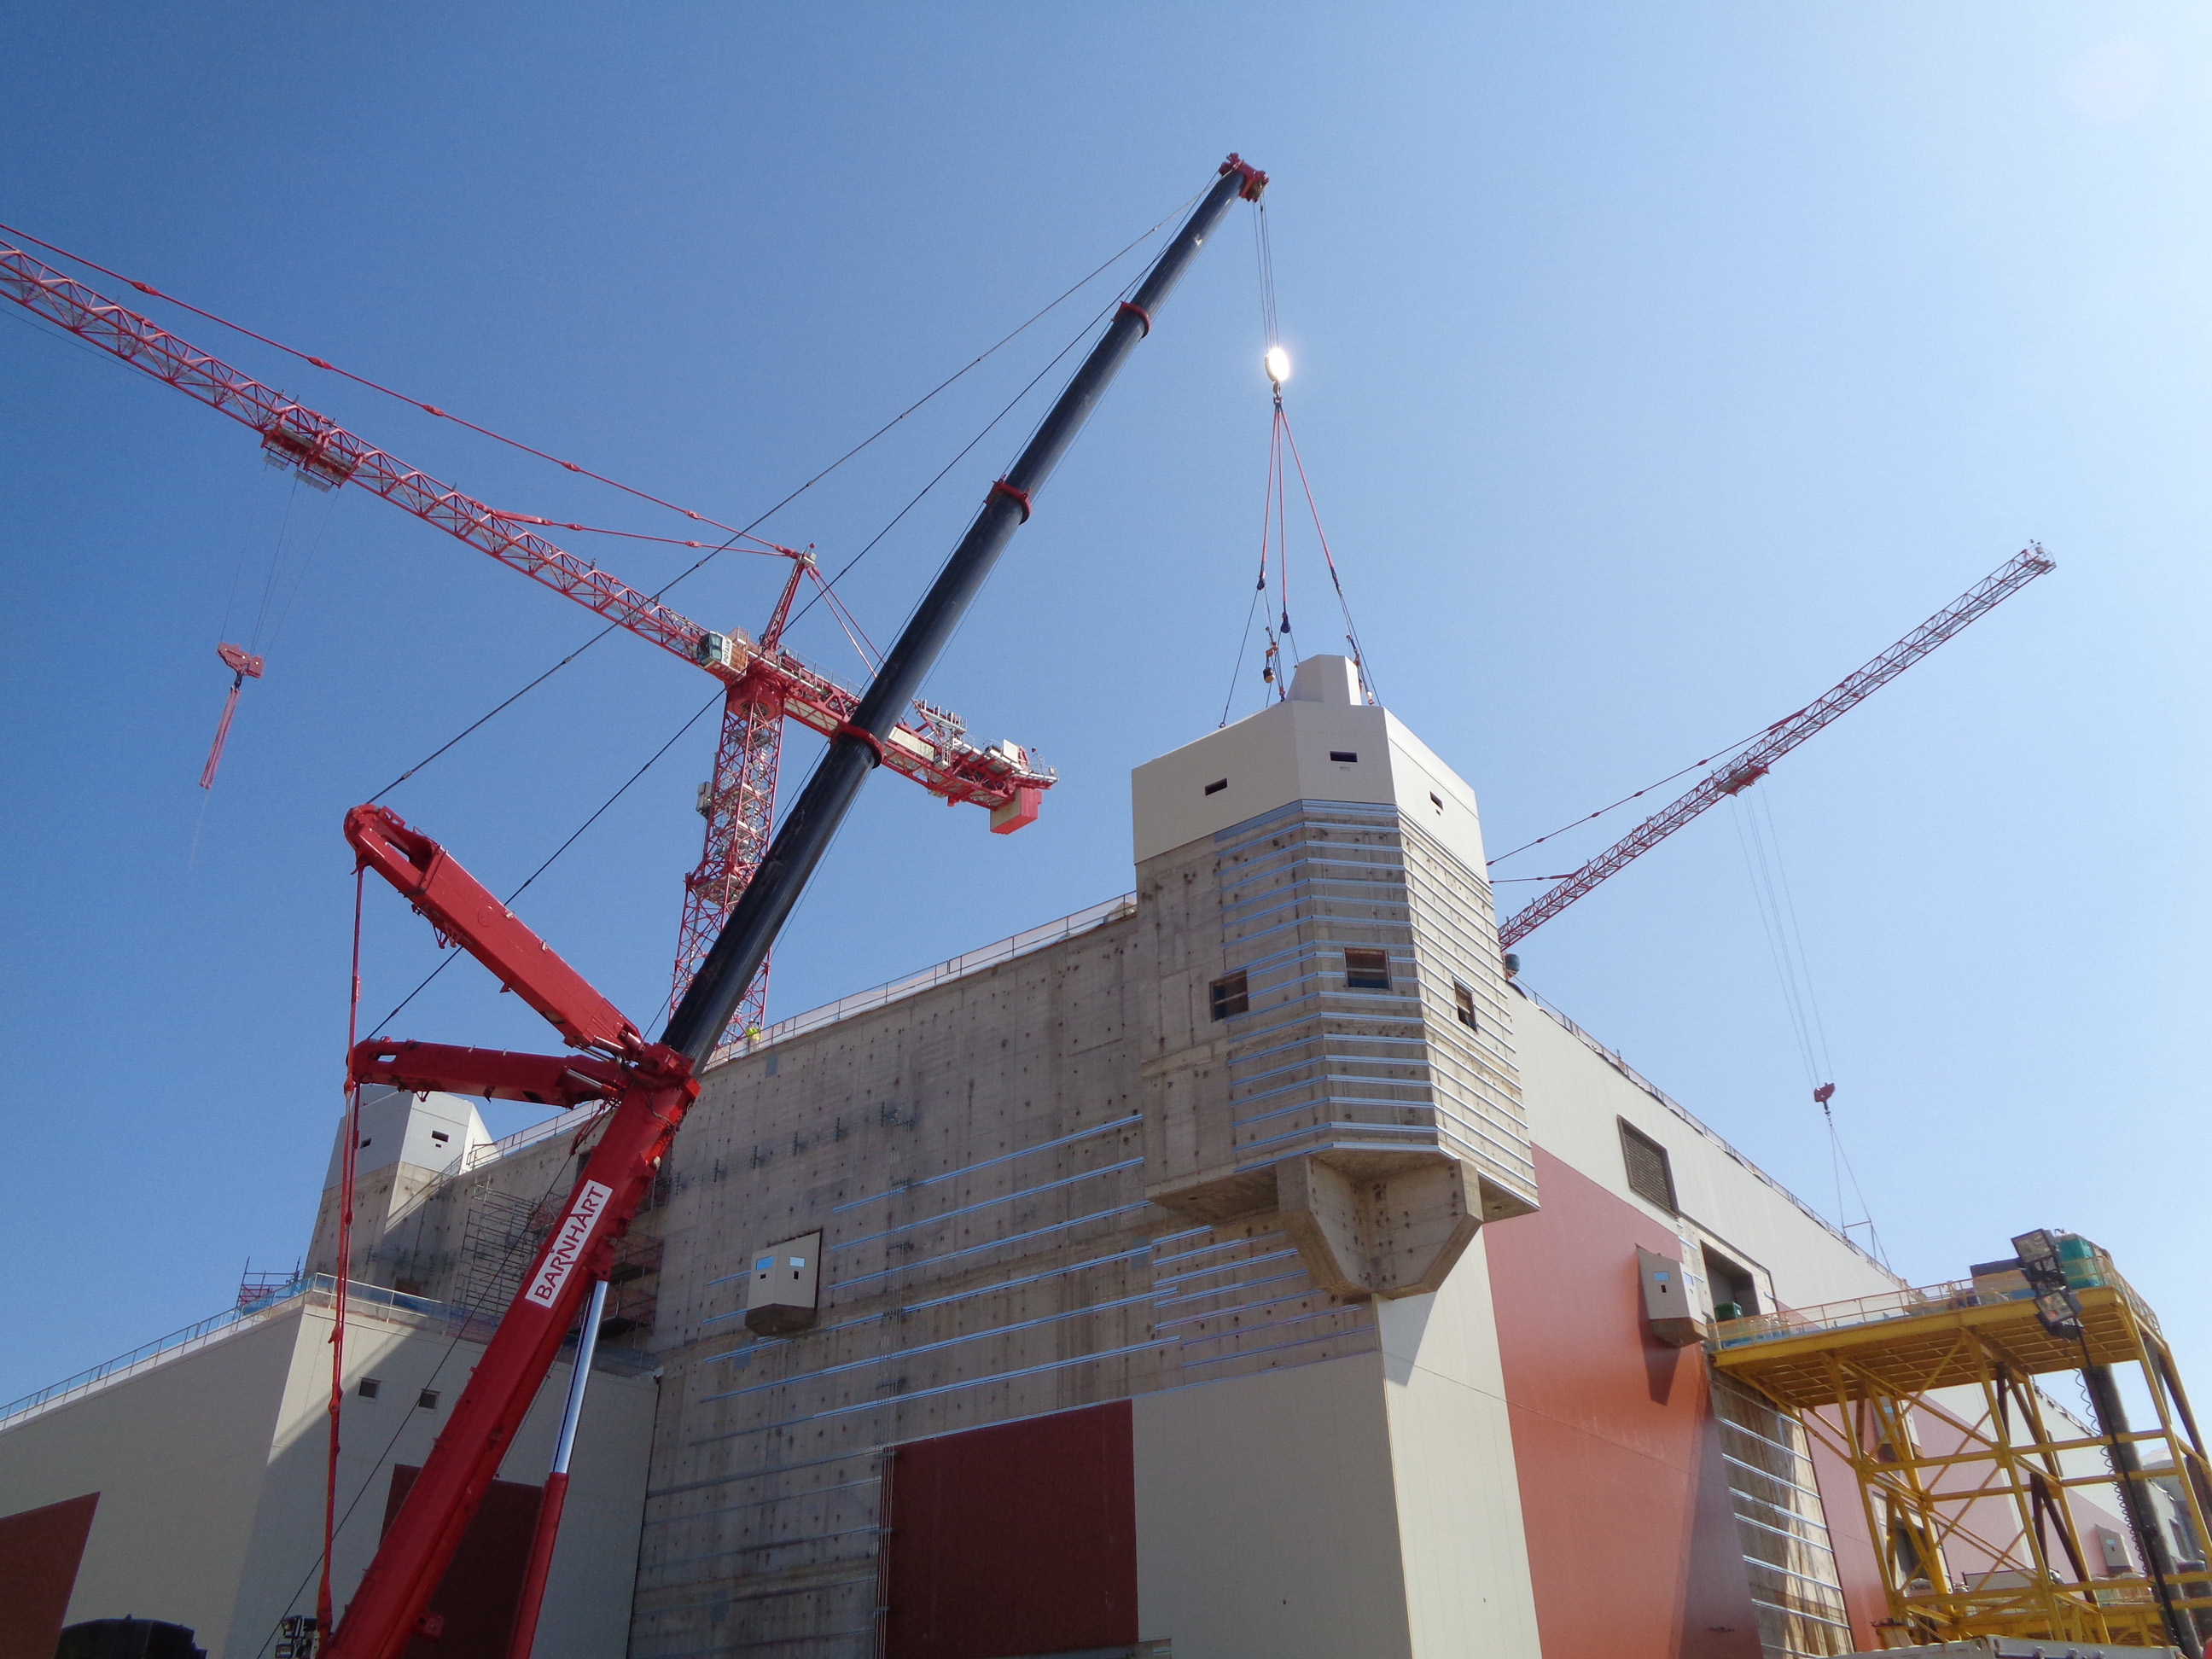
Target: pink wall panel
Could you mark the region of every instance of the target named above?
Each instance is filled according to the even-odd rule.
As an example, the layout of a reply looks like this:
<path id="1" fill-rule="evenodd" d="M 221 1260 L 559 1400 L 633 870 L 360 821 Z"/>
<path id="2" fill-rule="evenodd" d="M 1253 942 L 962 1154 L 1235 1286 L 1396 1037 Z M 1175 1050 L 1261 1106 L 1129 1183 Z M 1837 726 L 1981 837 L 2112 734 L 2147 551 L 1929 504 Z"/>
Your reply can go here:
<path id="1" fill-rule="evenodd" d="M 1850 1466 L 1808 1434 L 1818 1489 L 1827 1522 L 1855 1644 L 1871 1650 L 1881 1646 L 1875 1626 L 1889 1616 L 1876 1547 L 1868 1531 L 1864 1506 Z"/>
<path id="2" fill-rule="evenodd" d="M 1707 1393 L 1701 1350 L 1667 1348 L 1645 1334 L 1635 1249 L 1678 1255 L 1680 1245 L 1668 1229 L 1540 1148 L 1535 1152 L 1541 1211 L 1484 1228 L 1540 1633 L 1547 1659 L 1759 1659 L 1760 1650 Z"/>

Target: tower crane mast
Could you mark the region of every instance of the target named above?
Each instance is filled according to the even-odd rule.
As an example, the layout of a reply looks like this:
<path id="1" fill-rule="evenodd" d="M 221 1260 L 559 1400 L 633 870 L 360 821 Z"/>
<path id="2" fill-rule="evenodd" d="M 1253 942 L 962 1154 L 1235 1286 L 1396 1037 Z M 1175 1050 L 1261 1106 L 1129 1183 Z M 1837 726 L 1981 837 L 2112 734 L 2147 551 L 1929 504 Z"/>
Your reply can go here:
<path id="1" fill-rule="evenodd" d="M 1499 929 L 1500 948 L 1507 950 L 1711 806 L 1754 784 L 1778 760 L 2054 566 L 2039 544 L 2031 544 L 2002 567 L 1808 705 L 1782 719 L 1712 769 L 1698 783 L 1505 921 Z"/>
<path id="2" fill-rule="evenodd" d="M 750 537 L 755 550 L 787 556 L 794 565 L 769 622 L 758 638 L 711 630 L 539 533 L 557 526 L 539 516 L 498 511 L 404 462 L 19 248 L 0 243 L 0 293 L 72 335 L 258 432 L 264 453 L 319 488 L 357 485 L 722 681 L 726 700 L 713 777 L 699 798 L 706 828 L 702 863 L 687 877 L 671 1005 L 680 1000 L 738 896 L 750 880 L 770 842 L 783 720 L 793 720 L 828 738 L 848 726 L 861 696 L 787 651 L 781 638 L 801 579 L 821 580 L 810 555 Z M 1055 775 L 1010 741 L 984 749 L 969 742 L 958 719 L 915 704 L 880 739 L 880 763 L 950 802 L 988 808 L 994 833 L 1006 834 L 1032 823 Z M 739 1038 L 764 1024 L 766 963 L 733 1012 L 726 1036 Z"/>

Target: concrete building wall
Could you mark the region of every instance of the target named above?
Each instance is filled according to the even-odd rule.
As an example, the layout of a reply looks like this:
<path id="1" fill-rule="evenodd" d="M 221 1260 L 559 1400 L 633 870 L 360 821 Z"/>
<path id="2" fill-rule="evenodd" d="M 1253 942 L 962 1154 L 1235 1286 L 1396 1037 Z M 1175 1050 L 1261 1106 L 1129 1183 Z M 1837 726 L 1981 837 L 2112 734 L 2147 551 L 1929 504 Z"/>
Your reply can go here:
<path id="1" fill-rule="evenodd" d="M 230 1652 L 238 1593 L 297 1349 L 297 1319 L 270 1321 L 112 1386 L 41 1413 L 0 1432 L 0 1515 L 96 1493 L 98 1501 L 64 1621 L 131 1614 L 190 1626 L 211 1656 Z"/>
<path id="2" fill-rule="evenodd" d="M 665 1370 L 632 1644 L 640 1659 L 764 1642 L 860 1640 L 883 1595 L 884 1492 L 902 1444 L 1133 1400 L 1141 1633 L 1189 1653 L 1571 1653 L 1595 1632 L 1636 1632 L 1631 1650 L 1733 1656 L 1759 1651 L 1742 1539 L 1698 1351 L 1653 1349 L 1638 1303 L 1637 1248 L 1681 1260 L 1702 1284 L 1707 1248 L 1757 1277 L 1761 1298 L 1809 1302 L 1890 1286 L 1880 1270 L 1571 1027 L 1509 988 L 1498 965 L 1473 796 L 1379 710 L 1307 700 L 1279 706 L 1276 731 L 1233 728 L 1139 775 L 1137 909 L 1058 945 L 771 1044 L 714 1069 L 673 1153 L 665 1199 L 639 1225 L 664 1241 L 657 1322 L 644 1340 Z M 1281 1163 L 1346 1152 L 1346 1126 L 1371 1121 L 1422 1141 L 1426 1165 L 1470 1168 L 1497 1208 L 1430 1291 L 1400 1283 L 1395 1295 L 1316 1276 L 1310 1182 L 1286 1200 Z M 743 1323 L 752 1254 L 817 1232 L 823 1267 L 817 1322 L 796 1334 L 755 1335 Z M 550 1192 L 574 1178 L 564 1135 L 472 1173 L 475 1187 Z M 1668 1150 L 1678 1202 L 1657 1206 L 1630 1190 L 1619 1132 L 1625 1119 Z M 1244 1101 L 1288 1087 L 1292 1142 L 1245 1147 Z M 1389 952 L 1391 995 L 1346 995 L 1346 945 Z M 1251 1018 L 1213 1019 L 1209 984 L 1251 964 Z M 1560 1212 L 1527 1213 L 1529 1195 L 1548 1204 L 1540 1166 L 1561 1182 Z M 1346 799 L 1269 802 L 1290 787 L 1339 789 Z M 1286 1017 L 1314 1022 L 1267 1041 L 1242 1035 Z M 1609 1553 L 1634 1515 L 1649 1538 Z M 1188 794 L 1148 815 L 1148 792 Z"/>

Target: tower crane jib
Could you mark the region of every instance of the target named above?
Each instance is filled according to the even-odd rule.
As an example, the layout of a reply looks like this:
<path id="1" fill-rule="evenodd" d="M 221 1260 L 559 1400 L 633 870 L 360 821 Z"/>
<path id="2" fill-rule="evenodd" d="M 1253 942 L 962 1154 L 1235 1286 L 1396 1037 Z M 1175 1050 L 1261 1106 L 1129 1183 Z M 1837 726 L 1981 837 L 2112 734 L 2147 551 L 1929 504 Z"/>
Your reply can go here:
<path id="1" fill-rule="evenodd" d="M 1500 949 L 1511 950 L 1519 941 L 1721 799 L 1741 793 L 1766 774 L 1776 761 L 2032 581 L 2056 567 L 2039 544 L 2032 543 L 2006 564 L 1816 700 L 1777 723 L 1711 769 L 1698 784 L 1508 919 L 1499 927 Z"/>
<path id="2" fill-rule="evenodd" d="M 324 489 L 354 483 L 721 680 L 727 690 L 714 775 L 699 803 L 707 822 L 702 863 L 686 878 L 671 1006 L 681 995 L 770 846 L 782 721 L 792 719 L 828 738 L 850 726 L 862 696 L 784 650 L 781 635 L 798 582 L 814 569 L 811 556 L 752 538 L 754 550 L 786 556 L 795 564 L 770 623 L 757 640 L 710 630 L 538 532 L 550 520 L 496 510 L 371 445 L 332 421 L 15 247 L 0 243 L 0 294 L 72 335 L 258 432 L 265 453 Z M 951 802 L 979 805 L 991 812 L 993 833 L 1009 833 L 1035 821 L 1042 795 L 1057 778 L 1012 742 L 984 749 L 969 741 L 958 720 L 914 707 L 891 725 L 881 743 L 881 763 Z M 727 1035 L 740 1040 L 765 1023 L 765 963 L 732 1016 Z"/>

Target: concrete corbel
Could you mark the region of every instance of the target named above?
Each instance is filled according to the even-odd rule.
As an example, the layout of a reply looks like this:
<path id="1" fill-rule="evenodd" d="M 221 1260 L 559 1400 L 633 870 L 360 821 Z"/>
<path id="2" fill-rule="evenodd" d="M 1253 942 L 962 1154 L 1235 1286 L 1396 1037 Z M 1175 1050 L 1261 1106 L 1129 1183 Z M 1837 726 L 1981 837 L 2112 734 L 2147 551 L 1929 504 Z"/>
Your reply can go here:
<path id="1" fill-rule="evenodd" d="M 1478 1231 L 1481 1218 L 1469 1201 L 1466 1170 L 1457 1160 L 1437 1156 L 1368 1154 L 1341 1163 L 1328 1153 L 1290 1158 L 1274 1164 L 1278 1208 L 1286 1234 L 1298 1249 L 1309 1275 L 1319 1288 L 1346 1298 L 1395 1297 L 1431 1292 L 1439 1288 Z"/>

